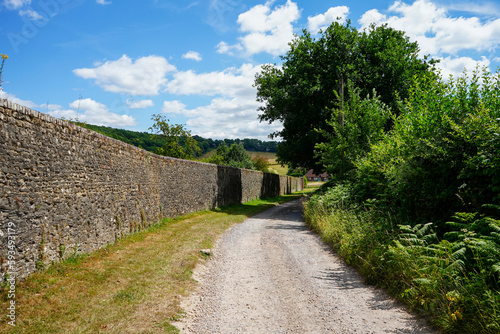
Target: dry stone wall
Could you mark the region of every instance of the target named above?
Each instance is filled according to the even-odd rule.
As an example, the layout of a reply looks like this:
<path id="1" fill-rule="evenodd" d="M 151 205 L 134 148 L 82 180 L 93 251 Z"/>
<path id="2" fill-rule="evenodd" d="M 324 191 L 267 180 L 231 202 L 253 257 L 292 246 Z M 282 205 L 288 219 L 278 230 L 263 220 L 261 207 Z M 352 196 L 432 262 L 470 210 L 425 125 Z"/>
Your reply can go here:
<path id="1" fill-rule="evenodd" d="M 0 255 L 1 273 L 25 277 L 37 269 L 76 253 L 89 253 L 106 245 L 125 235 L 141 229 L 163 218 L 226 205 L 244 202 L 261 197 L 273 196 L 302 190 L 302 179 L 159 156 L 138 148 L 5 100 L 0 100 Z"/>

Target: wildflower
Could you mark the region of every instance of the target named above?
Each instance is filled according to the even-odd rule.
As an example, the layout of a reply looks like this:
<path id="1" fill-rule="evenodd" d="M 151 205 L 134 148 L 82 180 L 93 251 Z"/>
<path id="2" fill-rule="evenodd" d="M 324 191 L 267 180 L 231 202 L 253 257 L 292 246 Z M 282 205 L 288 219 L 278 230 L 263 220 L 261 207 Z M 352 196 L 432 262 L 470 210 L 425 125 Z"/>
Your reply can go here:
<path id="1" fill-rule="evenodd" d="M 0 90 L 2 90 L 1 86 L 2 84 L 2 75 L 4 64 L 6 59 L 8 59 L 8 56 L 3 54 L 0 54 L 0 55 L 2 59 L 1 63 L 0 64 Z"/>
<path id="2" fill-rule="evenodd" d="M 451 314 L 452 321 L 454 321 L 461 320 L 463 317 L 461 313 L 458 310 L 456 311 L 455 312 Z"/>

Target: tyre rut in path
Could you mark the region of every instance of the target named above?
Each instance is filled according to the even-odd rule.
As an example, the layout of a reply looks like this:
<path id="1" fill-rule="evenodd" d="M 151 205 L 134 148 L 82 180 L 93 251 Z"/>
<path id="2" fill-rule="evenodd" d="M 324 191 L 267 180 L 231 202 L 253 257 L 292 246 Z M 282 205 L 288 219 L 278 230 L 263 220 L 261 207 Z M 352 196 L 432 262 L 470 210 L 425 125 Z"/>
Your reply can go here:
<path id="1" fill-rule="evenodd" d="M 182 306 L 188 315 L 175 325 L 184 333 L 434 333 L 424 323 L 408 313 L 382 291 L 365 285 L 361 277 L 351 268 L 346 265 L 312 232 L 308 230 L 302 218 L 302 205 L 298 199 L 266 211 L 230 229 L 218 242 L 211 259 L 196 269 L 194 278 L 200 282 L 197 291 L 183 301 Z"/>

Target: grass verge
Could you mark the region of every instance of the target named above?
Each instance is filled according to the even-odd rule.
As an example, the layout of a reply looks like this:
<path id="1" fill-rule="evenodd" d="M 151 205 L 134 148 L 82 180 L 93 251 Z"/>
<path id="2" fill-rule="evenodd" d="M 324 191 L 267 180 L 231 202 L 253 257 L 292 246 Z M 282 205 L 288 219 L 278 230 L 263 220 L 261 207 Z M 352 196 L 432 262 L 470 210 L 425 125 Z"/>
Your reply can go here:
<path id="1" fill-rule="evenodd" d="M 432 224 L 403 225 L 387 213 L 368 206 L 362 206 L 354 202 L 350 202 L 349 188 L 343 185 L 339 185 L 313 197 L 305 204 L 305 218 L 310 227 L 314 230 L 349 264 L 357 268 L 369 283 L 385 288 L 389 293 L 405 303 L 412 309 L 429 320 L 438 329 L 444 333 L 462 333 L 466 334 L 485 333 L 500 333 L 500 292 L 498 288 L 498 272 L 488 263 L 488 259 L 496 257 L 499 251 L 493 242 L 494 232 L 490 236 L 481 238 L 480 233 L 472 229 L 476 226 L 484 232 L 487 227 L 500 232 L 500 222 L 487 217 L 465 224 L 454 223 L 460 230 L 452 233 L 458 237 L 464 234 L 464 239 L 458 239 L 454 242 L 440 238 L 432 231 Z"/>
<path id="2" fill-rule="evenodd" d="M 92 254 L 77 256 L 51 266 L 46 271 L 33 273 L 26 281 L 18 283 L 16 287 L 16 327 L 9 326 L 7 316 L 8 300 L 5 288 L 0 294 L 1 324 L 0 333 L 174 333 L 178 331 L 169 323 L 181 316 L 180 299 L 192 290 L 196 282 L 191 278 L 192 270 L 203 255 L 199 250 L 209 248 L 226 229 L 256 214 L 281 203 L 301 197 L 305 192 L 298 193 L 267 199 L 261 199 L 239 205 L 208 211 L 194 213 L 176 218 L 166 219 L 144 231 L 124 237 L 113 244 Z"/>

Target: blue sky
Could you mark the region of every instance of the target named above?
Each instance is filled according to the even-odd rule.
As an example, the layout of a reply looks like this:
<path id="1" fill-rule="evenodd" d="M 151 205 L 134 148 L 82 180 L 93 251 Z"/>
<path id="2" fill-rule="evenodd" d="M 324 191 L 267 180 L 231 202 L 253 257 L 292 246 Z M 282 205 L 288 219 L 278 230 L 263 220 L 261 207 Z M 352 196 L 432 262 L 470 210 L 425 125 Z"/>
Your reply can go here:
<path id="1" fill-rule="evenodd" d="M 422 55 L 427 54 L 440 60 L 443 75 L 459 75 L 464 68 L 473 69 L 477 63 L 494 71 L 500 66 L 500 1 L 411 0 L 399 1 L 280 0 L 270 1 L 210 0 L 177 1 L 159 0 L 126 1 L 110 0 L 0 0 L 0 53 L 10 56 L 4 67 L 1 97 L 54 116 L 76 119 L 90 123 L 140 131 L 149 131 L 152 114 L 163 113 L 174 123 L 183 123 L 194 134 L 212 138 L 256 138 L 268 141 L 268 134 L 280 128 L 280 124 L 259 123 L 255 90 L 252 86 L 255 75 L 265 63 L 280 63 L 279 55 L 287 53 L 287 43 L 304 28 L 314 33 L 334 20 L 350 19 L 361 30 L 372 22 L 379 24 L 387 23 L 397 29 L 404 30 L 411 39 L 419 43 Z"/>

